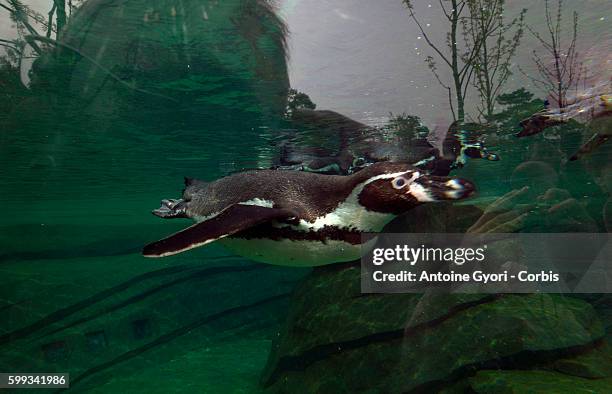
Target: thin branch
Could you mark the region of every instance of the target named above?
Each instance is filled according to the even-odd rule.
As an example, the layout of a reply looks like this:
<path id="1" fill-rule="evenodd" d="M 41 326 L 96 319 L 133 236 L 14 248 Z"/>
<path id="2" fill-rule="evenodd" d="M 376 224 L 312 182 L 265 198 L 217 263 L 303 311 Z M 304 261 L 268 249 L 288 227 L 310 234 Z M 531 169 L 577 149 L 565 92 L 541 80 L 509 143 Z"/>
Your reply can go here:
<path id="1" fill-rule="evenodd" d="M 415 22 L 419 28 L 423 36 L 430 47 L 435 50 L 437 54 L 441 57 L 444 62 L 451 66 L 450 62 L 442 52 L 438 49 L 436 45 L 432 42 L 422 26 L 420 22 L 414 13 L 411 4 L 408 8 L 410 16 Z"/>
<path id="2" fill-rule="evenodd" d="M 449 13 L 447 12 L 442 0 L 439 0 L 439 4 L 446 18 L 450 21 L 451 19 L 451 17 Z"/>
<path id="3" fill-rule="evenodd" d="M 449 102 L 451 111 L 453 117 L 453 121 L 457 121 L 457 117 L 454 109 L 452 97 L 452 89 L 449 87 L 447 87 L 448 93 Z"/>
<path id="4" fill-rule="evenodd" d="M 48 23 L 46 35 L 47 38 L 50 38 L 52 30 L 52 22 L 53 16 L 55 12 L 56 8 L 56 6 L 55 2 L 54 2 L 51 9 L 48 14 Z"/>
<path id="5" fill-rule="evenodd" d="M 24 11 L 19 2 L 14 1 L 10 1 L 11 5 L 16 9 L 12 9 L 1 3 L 0 4 L 1 7 L 9 11 L 14 19 L 16 21 L 26 28 L 32 35 L 38 35 L 38 32 L 31 25 L 27 20 L 27 14 L 24 12 L 25 17 L 21 17 L 19 11 Z M 30 44 L 34 50 L 38 55 L 41 55 L 43 51 L 35 42 L 34 44 Z"/>
<path id="6" fill-rule="evenodd" d="M 8 48 L 13 50 L 20 54 L 22 54 L 22 50 L 17 47 L 9 44 L 3 43 L 8 41 L 4 40 L 0 40 L 0 46 Z"/>

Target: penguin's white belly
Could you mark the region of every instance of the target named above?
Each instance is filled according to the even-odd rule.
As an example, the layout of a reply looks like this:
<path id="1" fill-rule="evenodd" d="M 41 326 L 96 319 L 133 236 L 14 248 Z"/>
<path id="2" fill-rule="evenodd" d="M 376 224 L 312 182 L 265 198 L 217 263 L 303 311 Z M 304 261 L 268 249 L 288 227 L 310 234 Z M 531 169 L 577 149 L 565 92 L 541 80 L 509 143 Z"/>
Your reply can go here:
<path id="1" fill-rule="evenodd" d="M 359 244 L 355 245 L 340 240 L 328 240 L 324 243 L 320 241 L 282 239 L 278 240 L 266 239 L 250 239 L 226 237 L 218 241 L 231 251 L 254 261 L 277 265 L 302 267 L 317 266 L 356 260 L 361 257 L 362 249 L 369 245 L 371 241 L 364 245 Z"/>

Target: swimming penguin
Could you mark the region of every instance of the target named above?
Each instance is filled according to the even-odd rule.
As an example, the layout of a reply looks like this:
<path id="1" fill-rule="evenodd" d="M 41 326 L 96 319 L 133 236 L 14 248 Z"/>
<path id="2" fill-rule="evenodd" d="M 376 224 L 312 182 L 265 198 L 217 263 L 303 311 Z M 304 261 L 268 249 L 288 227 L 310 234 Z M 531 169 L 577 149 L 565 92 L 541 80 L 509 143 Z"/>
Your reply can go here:
<path id="1" fill-rule="evenodd" d="M 442 152 L 428 141 L 425 127 L 425 134 L 413 129 L 413 135 L 407 135 L 366 125 L 333 111 L 324 110 L 297 109 L 292 112 L 291 123 L 294 127 L 307 133 L 316 133 L 318 138 L 337 137 L 339 146 L 335 153 L 328 148 L 306 146 L 294 143 L 290 140 L 283 140 L 279 145 L 280 150 L 278 158 L 274 164 L 274 168 L 297 170 L 330 174 L 346 175 L 356 172 L 373 163 L 383 161 L 407 162 L 432 174 L 446 176 L 453 168 L 462 167 L 469 158 L 485 158 L 489 160 L 498 160 L 497 155 L 488 152 L 480 140 L 482 126 L 475 124 L 466 124 L 460 127 L 458 122 L 453 123 L 449 128 L 444 139 Z"/>
<path id="2" fill-rule="evenodd" d="M 590 128 L 596 133 L 589 138 L 570 159 L 570 161 L 578 160 L 580 158 L 592 152 L 605 143 L 612 137 L 612 95 L 602 95 L 601 98 L 600 111 L 595 114 L 589 124 Z"/>
<path id="3" fill-rule="evenodd" d="M 540 133 L 549 127 L 566 123 L 573 119 L 585 121 L 587 127 L 596 133 L 572 155 L 569 160 L 574 161 L 592 152 L 601 145 L 608 141 L 612 135 L 612 96 L 610 92 L 612 88 L 612 78 L 607 83 L 603 83 L 567 99 L 565 108 L 547 108 L 534 114 L 520 122 L 521 130 L 516 136 L 525 137 Z"/>
<path id="4" fill-rule="evenodd" d="M 471 196 L 475 187 L 467 180 L 445 177 L 429 176 L 409 164 L 381 162 L 373 164 L 350 176 L 326 175 L 301 171 L 259 170 L 234 174 L 209 183 L 186 177 L 182 200 L 162 200 L 162 206 L 152 213 L 162 218 L 190 218 L 198 222 L 186 229 L 144 247 L 143 255 L 147 257 L 165 257 L 218 241 L 236 253 L 253 260 L 272 264 L 296 266 L 314 266 L 359 259 L 363 233 L 378 232 L 395 217 L 422 203 L 446 200 L 458 200 Z"/>

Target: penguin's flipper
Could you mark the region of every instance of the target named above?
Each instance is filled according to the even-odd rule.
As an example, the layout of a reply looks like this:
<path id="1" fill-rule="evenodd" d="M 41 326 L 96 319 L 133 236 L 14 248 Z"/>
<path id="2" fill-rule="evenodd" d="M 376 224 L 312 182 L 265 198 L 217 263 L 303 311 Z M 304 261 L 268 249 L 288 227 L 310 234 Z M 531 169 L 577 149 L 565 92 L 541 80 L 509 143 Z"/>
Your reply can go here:
<path id="1" fill-rule="evenodd" d="M 269 221 L 287 219 L 297 216 L 291 210 L 275 208 L 270 208 L 252 205 L 246 205 L 236 204 L 226 209 L 216 216 L 187 228 L 161 240 L 149 244 L 144 247 L 142 253 L 146 257 L 163 257 L 183 252 L 215 241 L 225 237 Z"/>

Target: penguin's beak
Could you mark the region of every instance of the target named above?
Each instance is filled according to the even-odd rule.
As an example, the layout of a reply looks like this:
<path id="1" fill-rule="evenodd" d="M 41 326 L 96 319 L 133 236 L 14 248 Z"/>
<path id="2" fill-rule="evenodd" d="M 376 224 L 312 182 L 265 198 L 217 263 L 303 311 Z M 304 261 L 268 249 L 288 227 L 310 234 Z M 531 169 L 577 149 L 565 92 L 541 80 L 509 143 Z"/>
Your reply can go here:
<path id="1" fill-rule="evenodd" d="M 454 178 L 424 175 L 414 180 L 410 185 L 410 194 L 416 198 L 420 202 L 429 202 L 449 200 L 460 200 L 471 196 L 475 191 L 475 186 L 469 181 L 459 178 Z"/>

